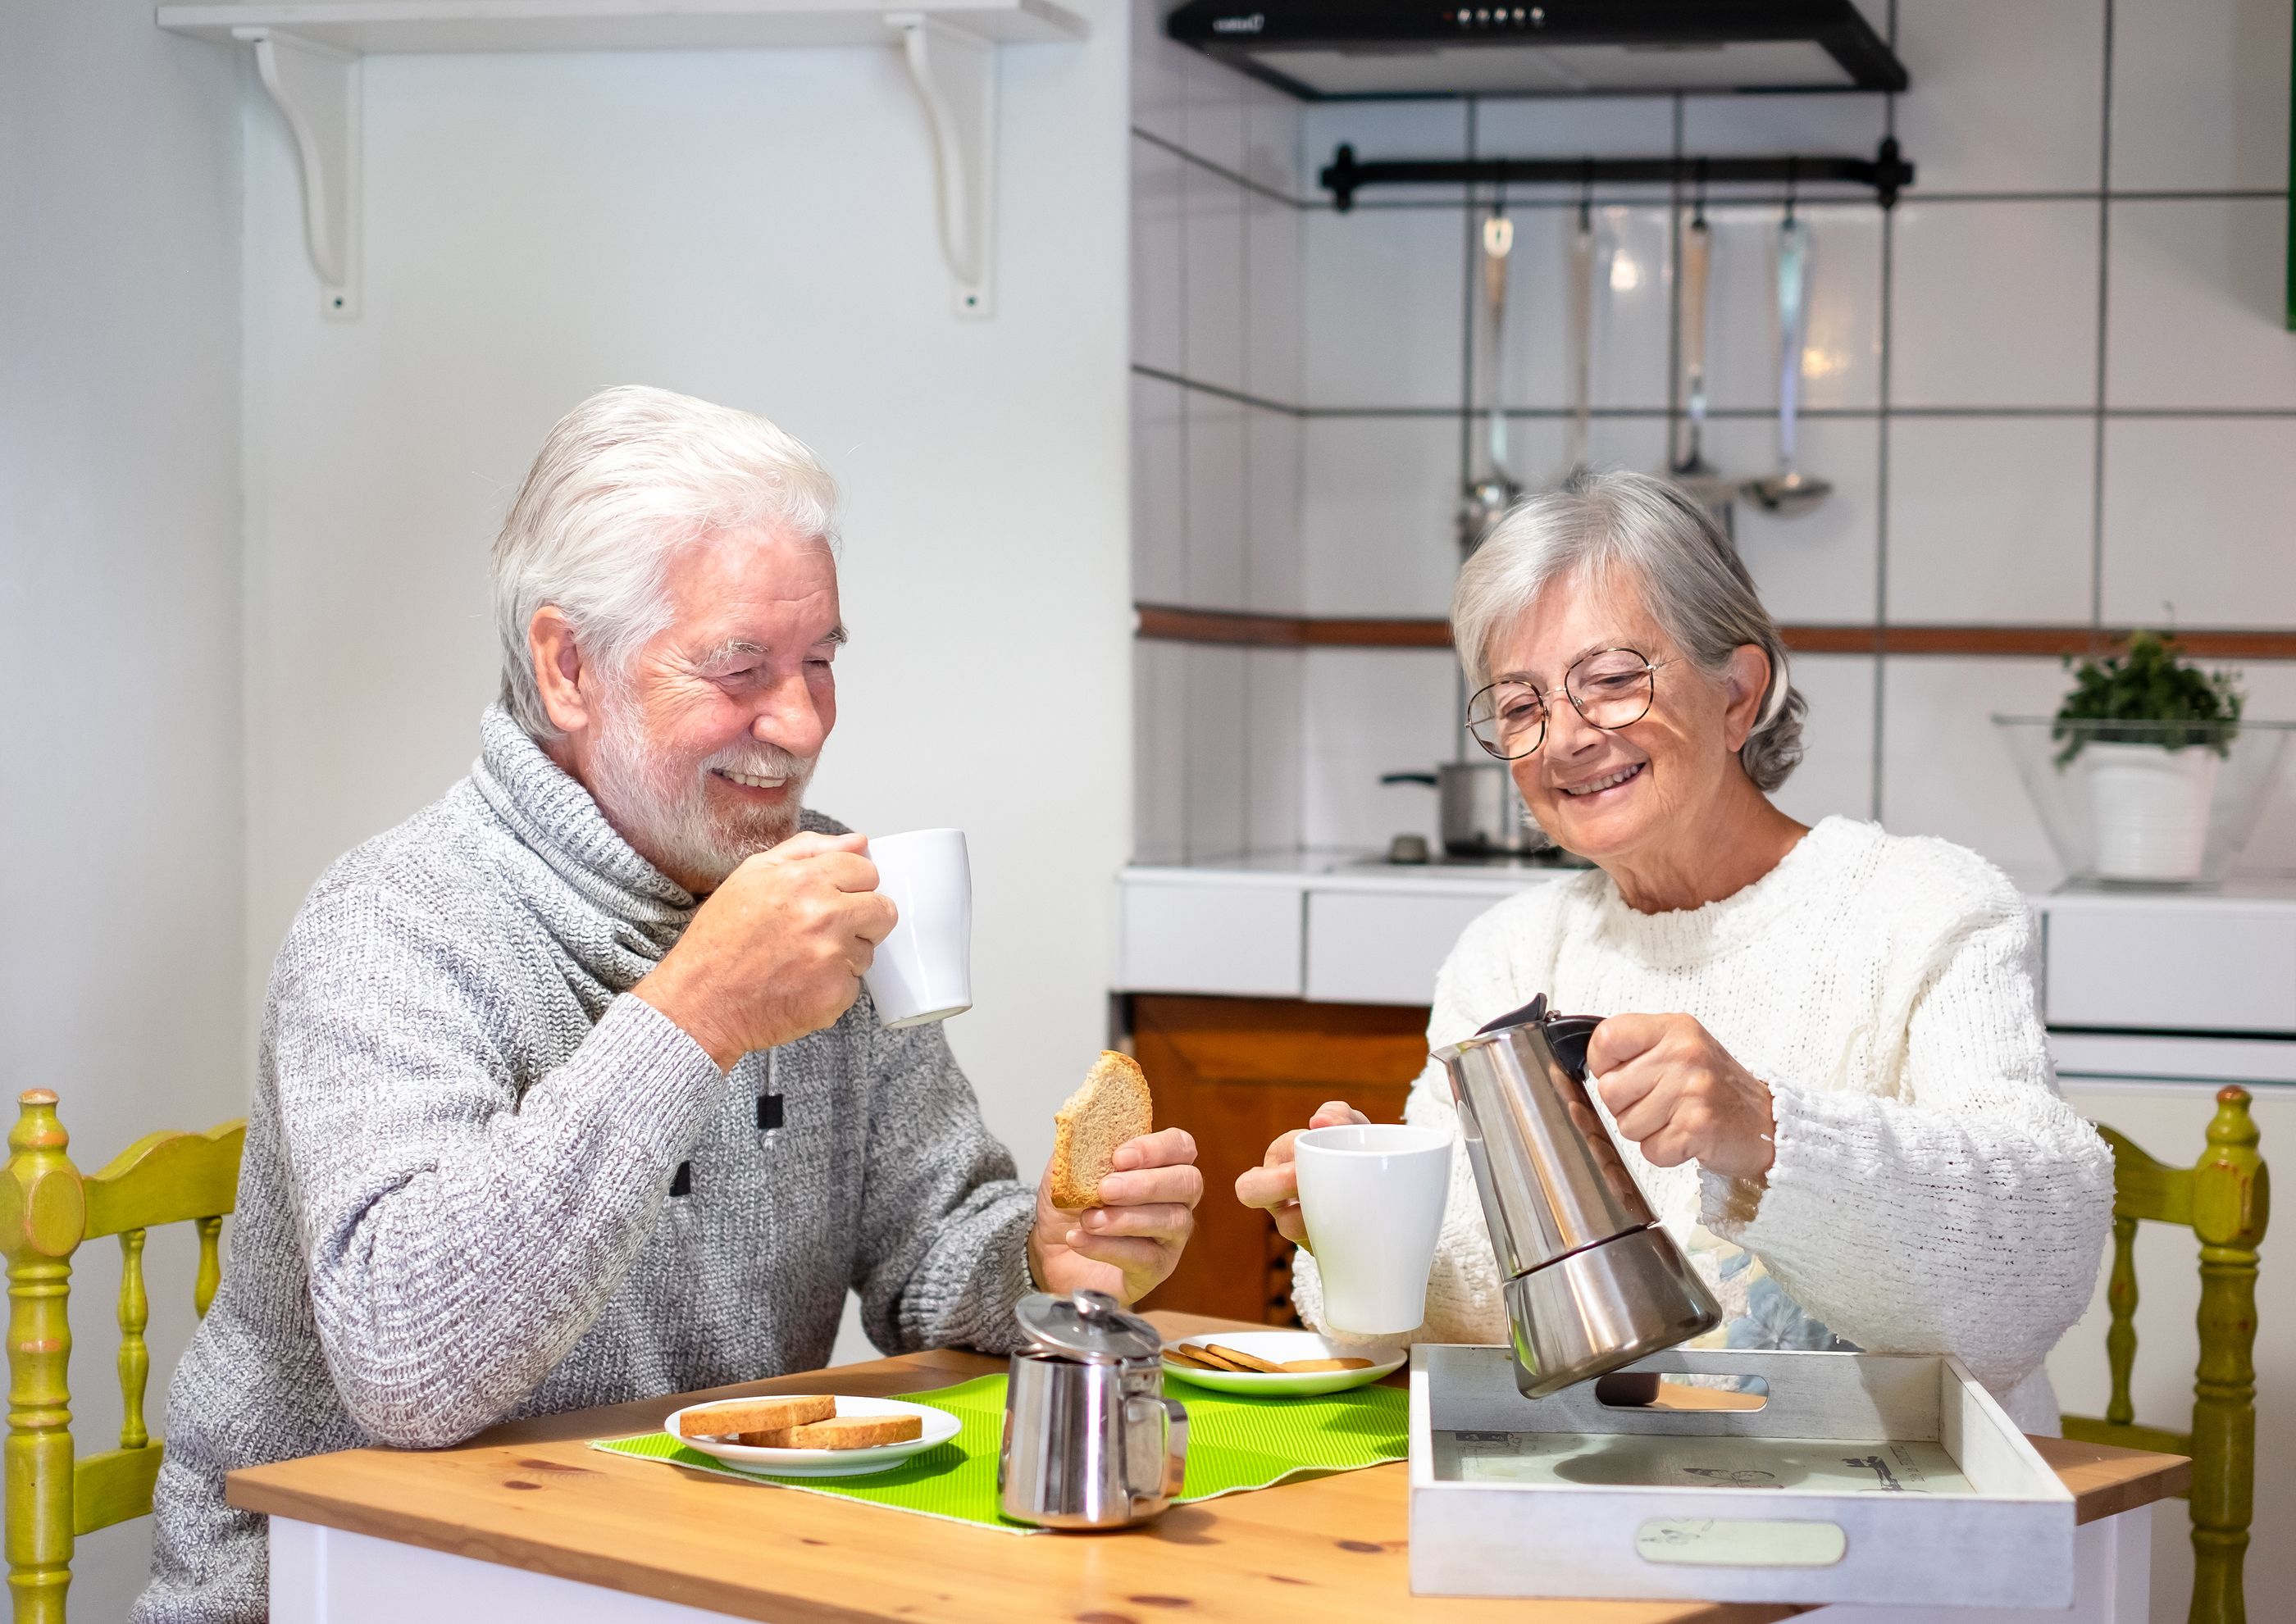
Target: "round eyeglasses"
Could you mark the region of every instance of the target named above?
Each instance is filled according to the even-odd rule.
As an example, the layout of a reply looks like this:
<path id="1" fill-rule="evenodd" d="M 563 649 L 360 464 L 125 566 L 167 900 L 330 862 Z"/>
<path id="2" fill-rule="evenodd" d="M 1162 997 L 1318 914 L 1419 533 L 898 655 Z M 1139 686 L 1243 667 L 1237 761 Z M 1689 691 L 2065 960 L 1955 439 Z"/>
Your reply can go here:
<path id="1" fill-rule="evenodd" d="M 1645 716 L 1654 698 L 1654 672 L 1674 661 L 1652 662 L 1633 649 L 1619 648 L 1594 651 L 1580 657 L 1567 672 L 1561 690 L 1580 716 L 1591 726 L 1604 730 L 1621 730 Z M 1501 760 L 1519 759 L 1538 750 L 1546 730 L 1550 696 L 1520 675 L 1503 676 L 1474 695 L 1467 707 L 1466 724 L 1484 751 Z"/>

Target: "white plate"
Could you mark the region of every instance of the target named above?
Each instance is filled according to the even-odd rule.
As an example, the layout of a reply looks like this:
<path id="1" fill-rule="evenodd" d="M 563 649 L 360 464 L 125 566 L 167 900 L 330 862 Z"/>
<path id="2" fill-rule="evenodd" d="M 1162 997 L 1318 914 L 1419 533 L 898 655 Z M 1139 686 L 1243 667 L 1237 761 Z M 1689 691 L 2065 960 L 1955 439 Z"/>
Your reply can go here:
<path id="1" fill-rule="evenodd" d="M 859 1449 L 783 1449 L 748 1446 L 717 1438 L 680 1436 L 677 1420 L 685 1411 L 675 1411 L 663 1422 L 663 1430 L 679 1438 L 685 1446 L 745 1470 L 782 1476 L 838 1477 L 881 1471 L 955 1437 L 961 1429 L 960 1418 L 948 1411 L 893 1400 L 839 1395 L 835 1400 L 840 1416 L 913 1415 L 920 1418 L 923 1430 L 919 1439 Z"/>
<path id="2" fill-rule="evenodd" d="M 1167 1375 L 1210 1389 L 1232 1393 L 1269 1396 L 1313 1396 L 1340 1391 L 1372 1383 L 1400 1368 L 1407 1361 L 1407 1351 L 1386 1357 L 1381 1349 L 1350 1345 L 1302 1330 L 1201 1334 L 1167 1343 L 1168 1348 L 1214 1342 L 1274 1362 L 1339 1358 L 1371 1358 L 1375 1362 L 1367 1368 L 1349 1371 L 1274 1374 L 1201 1370 L 1164 1359 L 1162 1368 Z"/>

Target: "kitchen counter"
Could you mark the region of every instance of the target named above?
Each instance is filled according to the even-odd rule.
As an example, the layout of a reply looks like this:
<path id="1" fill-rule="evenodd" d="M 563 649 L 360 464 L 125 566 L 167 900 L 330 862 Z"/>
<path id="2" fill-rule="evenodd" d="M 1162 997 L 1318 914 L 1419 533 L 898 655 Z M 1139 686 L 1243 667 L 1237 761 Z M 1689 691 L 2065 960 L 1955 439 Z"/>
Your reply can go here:
<path id="1" fill-rule="evenodd" d="M 1469 922 L 1511 894 L 1568 877 L 1574 869 L 1445 862 L 1396 866 L 1366 851 L 1303 850 L 1185 865 L 1131 865 L 1119 875 L 1119 991 L 1309 1000 L 1314 1002 L 1415 1006 L 1430 1002 L 1435 971 Z M 2296 1083 L 2296 882 L 2239 880 L 2217 892 L 2055 891 L 2053 875 L 2021 875 L 2042 926 L 2042 997 L 2062 1068 L 2093 1075 Z"/>
<path id="2" fill-rule="evenodd" d="M 1800 1607 L 1675 1602 L 1501 1601 L 1412 1595 L 1408 1587 L 1406 1468 L 1401 1464 L 1331 1474 L 1174 1509 L 1143 1529 L 1089 1536 L 1021 1538 L 782 1488 L 742 1483 L 589 1449 L 587 1440 L 656 1430 L 668 1410 L 688 1401 L 770 1391 L 889 1394 L 940 1387 L 1002 1367 L 1004 1360 L 941 1350 L 716 1391 L 510 1424 L 443 1451 L 357 1449 L 234 1472 L 227 1482 L 232 1505 L 272 1517 L 271 1609 L 279 1624 L 375 1624 L 414 1616 L 439 1624 L 547 1617 L 571 1624 L 668 1624 L 715 1616 L 832 1624 L 1078 1620 L 1112 1624 L 1173 1615 L 1209 1624 L 1310 1618 L 1327 1623 L 1509 1620 L 1531 1624 L 1763 1624 L 1805 1611 Z M 2085 1604 L 2062 1616 L 2079 1624 L 2140 1617 L 2150 1504 L 2186 1486 L 2190 1467 L 2178 1457 L 2037 1438 L 2036 1444 L 2075 1497 Z M 1164 1312 L 1152 1316 L 1168 1335 L 1234 1327 L 1234 1322 Z M 1956 1608 L 1972 1624 L 1998 1614 Z"/>

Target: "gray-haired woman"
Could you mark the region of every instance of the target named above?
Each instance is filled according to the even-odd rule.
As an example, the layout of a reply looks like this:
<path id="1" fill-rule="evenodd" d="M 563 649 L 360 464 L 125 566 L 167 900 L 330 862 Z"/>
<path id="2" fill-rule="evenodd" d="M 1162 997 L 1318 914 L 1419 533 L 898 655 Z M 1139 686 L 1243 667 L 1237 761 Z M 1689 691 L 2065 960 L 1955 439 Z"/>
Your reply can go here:
<path id="1" fill-rule="evenodd" d="M 1471 925 L 1439 973 L 1428 1040 L 1441 1047 L 1543 992 L 1560 1008 L 1607 1015 L 1589 1045 L 1589 1067 L 1629 1165 L 1725 1308 L 1718 1345 L 1956 1352 L 2029 1429 L 2054 1430 L 2057 1414 L 2041 1361 L 2088 1302 L 2111 1214 L 2111 1159 L 2098 1135 L 2058 1098 L 2036 1004 L 2030 910 L 2006 877 L 1969 850 L 1837 816 L 1805 828 L 1767 798 L 1799 762 L 1804 703 L 1789 684 L 1784 647 L 1742 564 L 1702 510 L 1656 478 L 1609 473 L 1522 502 L 1462 570 L 1452 610 L 1456 643 L 1475 691 L 1468 720 L 1484 747 L 1508 762 L 1530 813 L 1560 845 L 1596 864 L 1590 873 L 1526 888 Z M 1506 1339 L 1497 1268 L 1464 1156 L 1459 1158 L 1420 1339 L 1490 1342 Z M 1320 1324 L 1321 1285 L 1300 1221 L 1289 1134 L 1237 1186 L 1301 1246 L 1293 1295 L 1304 1318 Z M 1442 1068 L 1431 1062 L 1409 1098 L 1407 1121 L 1454 1127 Z M 1335 1101 L 1311 1125 L 1363 1120 Z"/>

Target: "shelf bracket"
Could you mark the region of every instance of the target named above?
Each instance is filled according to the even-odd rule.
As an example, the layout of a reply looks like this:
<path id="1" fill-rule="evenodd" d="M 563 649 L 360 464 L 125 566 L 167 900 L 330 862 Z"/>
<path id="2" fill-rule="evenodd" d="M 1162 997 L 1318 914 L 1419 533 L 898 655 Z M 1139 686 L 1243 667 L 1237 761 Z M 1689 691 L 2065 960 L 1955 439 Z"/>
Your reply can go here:
<path id="1" fill-rule="evenodd" d="M 901 33 L 907 65 L 924 107 L 935 151 L 939 233 L 943 252 L 955 282 L 954 306 L 960 316 L 979 319 L 991 315 L 994 306 L 996 47 L 990 41 L 930 16 L 911 12 L 889 14 L 887 23 Z"/>
<path id="2" fill-rule="evenodd" d="M 300 177 L 306 241 L 310 260 L 322 285 L 322 313 L 332 319 L 348 320 L 358 315 L 361 193 L 360 56 L 260 26 L 234 29 L 234 37 L 253 44 L 260 81 L 284 117 L 295 144 Z"/>

